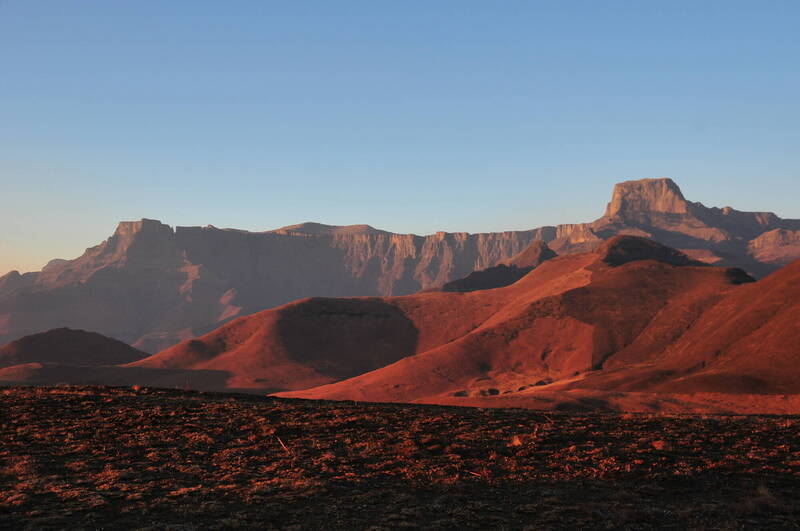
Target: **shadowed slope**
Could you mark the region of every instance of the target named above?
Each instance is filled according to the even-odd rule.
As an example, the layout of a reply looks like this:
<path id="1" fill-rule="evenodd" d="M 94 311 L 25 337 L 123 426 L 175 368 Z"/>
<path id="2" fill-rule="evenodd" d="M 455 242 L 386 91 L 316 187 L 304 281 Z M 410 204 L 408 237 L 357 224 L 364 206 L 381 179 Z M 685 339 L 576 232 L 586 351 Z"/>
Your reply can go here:
<path id="1" fill-rule="evenodd" d="M 441 287 L 430 291 L 457 292 L 466 292 L 490 289 L 510 285 L 522 278 L 543 262 L 556 256 L 543 241 L 537 240 L 506 262 L 493 267 L 474 272 L 463 278 L 446 283 Z"/>
<path id="2" fill-rule="evenodd" d="M 653 260 L 677 266 L 694 265 L 702 265 L 702 263 L 690 260 L 688 256 L 681 252 L 648 239 L 623 235 L 614 238 L 602 246 L 597 252 L 602 256 L 602 261 L 612 266 L 619 266 L 630 262 L 642 260 Z"/>
<path id="3" fill-rule="evenodd" d="M 372 298 L 340 299 L 307 299 L 238 319 L 202 337 L 182 343 L 130 366 L 147 368 L 196 369 L 226 371 L 232 375 L 227 385 L 231 387 L 261 389 L 300 389 L 344 379 L 388 365 L 402 358 L 452 340 L 475 328 L 502 304 L 502 298 L 492 300 L 454 294 L 429 293 L 415 296 L 382 299 Z"/>
<path id="4" fill-rule="evenodd" d="M 164 371 L 160 372 L 122 369 L 118 365 L 145 359 L 149 355 L 124 343 L 93 332 L 62 328 L 21 338 L 0 348 L 0 383 L 5 384 L 54 384 L 59 383 L 121 385 L 148 384 L 168 387 L 183 386 L 192 381 L 205 385 L 219 381 L 224 386 L 225 374 L 205 374 L 200 371 Z"/>
<path id="5" fill-rule="evenodd" d="M 507 288 L 463 294 L 433 292 L 393 298 L 307 299 L 238 319 L 200 338 L 186 341 L 128 367 L 227 371 L 232 376 L 227 385 L 237 388 L 270 389 L 303 389 L 345 379 L 389 365 L 405 357 L 424 352 L 454 341 L 473 331 L 516 299 L 521 292 L 541 292 L 579 285 L 589 277 L 578 270 L 593 257 L 582 256 L 564 260 Z"/>

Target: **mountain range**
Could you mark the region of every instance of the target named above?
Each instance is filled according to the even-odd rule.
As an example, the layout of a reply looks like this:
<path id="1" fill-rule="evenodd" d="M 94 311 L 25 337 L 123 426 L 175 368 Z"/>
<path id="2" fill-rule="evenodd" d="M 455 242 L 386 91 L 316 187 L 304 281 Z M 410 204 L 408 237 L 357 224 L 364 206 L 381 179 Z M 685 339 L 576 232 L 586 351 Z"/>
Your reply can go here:
<path id="1" fill-rule="evenodd" d="M 0 349 L 0 381 L 7 383 L 135 385 L 272 393 L 282 397 L 558 409 L 608 409 L 642 411 L 787 413 L 800 408 L 800 320 L 800 259 L 757 281 L 741 269 L 708 265 L 650 239 L 619 234 L 592 251 L 548 258 L 512 284 L 494 288 L 451 291 L 432 289 L 404 297 L 308 298 L 233 320 L 215 330 L 149 356 L 115 340 L 84 331 L 61 329 L 29 336 Z"/>
<path id="2" fill-rule="evenodd" d="M 548 251 L 561 255 L 592 251 L 617 233 L 643 236 L 680 250 L 692 258 L 715 265 L 741 267 L 758 279 L 800 256 L 800 220 L 784 220 L 771 213 L 740 212 L 729 207 L 711 208 L 687 200 L 671 179 L 647 179 L 617 184 L 603 216 L 591 223 L 540 227 L 526 231 L 474 234 L 441 232 L 426 236 L 390 233 L 364 225 L 336 227 L 311 222 L 258 233 L 211 227 L 170 227 L 154 220 L 121 222 L 112 236 L 74 260 L 52 260 L 42 271 L 22 274 L 14 270 L 0 278 L 0 344 L 53 328 L 68 327 L 95 331 L 153 353 L 212 330 L 233 319 L 305 297 L 388 296 L 409 294 L 428 289 L 459 290 L 508 284 L 530 270 L 508 262 L 535 242 L 545 243 Z M 499 268 L 464 280 L 465 285 L 450 284 L 474 272 Z"/>

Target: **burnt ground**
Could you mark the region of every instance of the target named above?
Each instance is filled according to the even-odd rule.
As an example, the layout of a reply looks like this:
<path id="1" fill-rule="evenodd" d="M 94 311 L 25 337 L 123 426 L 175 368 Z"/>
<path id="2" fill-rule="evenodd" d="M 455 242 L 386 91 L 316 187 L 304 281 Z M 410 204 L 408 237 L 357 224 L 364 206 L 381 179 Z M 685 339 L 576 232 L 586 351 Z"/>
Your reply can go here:
<path id="1" fill-rule="evenodd" d="M 290 400 L 253 396 L 145 389 L 72 387 L 0 389 L 0 528 L 141 529 L 361 529 L 366 528 L 503 529 L 800 528 L 800 417 L 677 417 L 576 413 L 540 413 L 535 411 Z"/>

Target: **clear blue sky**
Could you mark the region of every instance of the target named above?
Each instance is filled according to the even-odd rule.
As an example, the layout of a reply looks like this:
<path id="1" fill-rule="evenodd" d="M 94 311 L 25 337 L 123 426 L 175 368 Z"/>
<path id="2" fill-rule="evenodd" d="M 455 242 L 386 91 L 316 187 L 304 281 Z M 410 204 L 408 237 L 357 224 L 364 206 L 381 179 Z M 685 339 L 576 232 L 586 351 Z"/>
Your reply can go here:
<path id="1" fill-rule="evenodd" d="M 691 200 L 748 210 L 771 210 L 785 217 L 800 217 L 800 2 L 794 1 L 474 1 L 160 1 L 0 0 L 0 271 L 38 269 L 51 257 L 71 258 L 110 235 L 118 221 L 151 217 L 173 225 L 207 225 L 262 230 L 310 220 L 333 224 L 366 223 L 395 232 L 496 231 L 592 220 L 601 215 L 615 181 L 646 177 L 673 177 Z"/>

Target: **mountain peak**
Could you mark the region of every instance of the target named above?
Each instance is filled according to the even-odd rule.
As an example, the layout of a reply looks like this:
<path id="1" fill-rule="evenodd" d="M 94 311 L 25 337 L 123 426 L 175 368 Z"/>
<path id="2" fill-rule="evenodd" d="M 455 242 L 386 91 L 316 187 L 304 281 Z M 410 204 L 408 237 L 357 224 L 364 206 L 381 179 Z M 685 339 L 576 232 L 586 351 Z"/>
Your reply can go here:
<path id="1" fill-rule="evenodd" d="M 154 264 L 159 263 L 167 256 L 171 257 L 175 254 L 174 232 L 173 228 L 157 220 L 143 218 L 139 221 L 124 221 L 120 222 L 114 234 L 105 243 L 98 247 L 103 262 L 110 260 L 125 259 L 129 264 L 131 260 L 143 263 L 150 261 Z"/>
<path id="2" fill-rule="evenodd" d="M 658 178 L 627 181 L 615 185 L 612 199 L 606 210 L 605 217 L 620 217 L 624 218 L 626 214 L 632 213 L 653 212 L 679 214 L 688 213 L 688 204 L 677 184 L 669 178 Z"/>
<path id="3" fill-rule="evenodd" d="M 142 232 L 166 232 L 173 233 L 172 228 L 158 220 L 143 218 L 138 221 L 120 221 L 115 232 L 116 235 L 125 236 L 133 235 Z"/>

